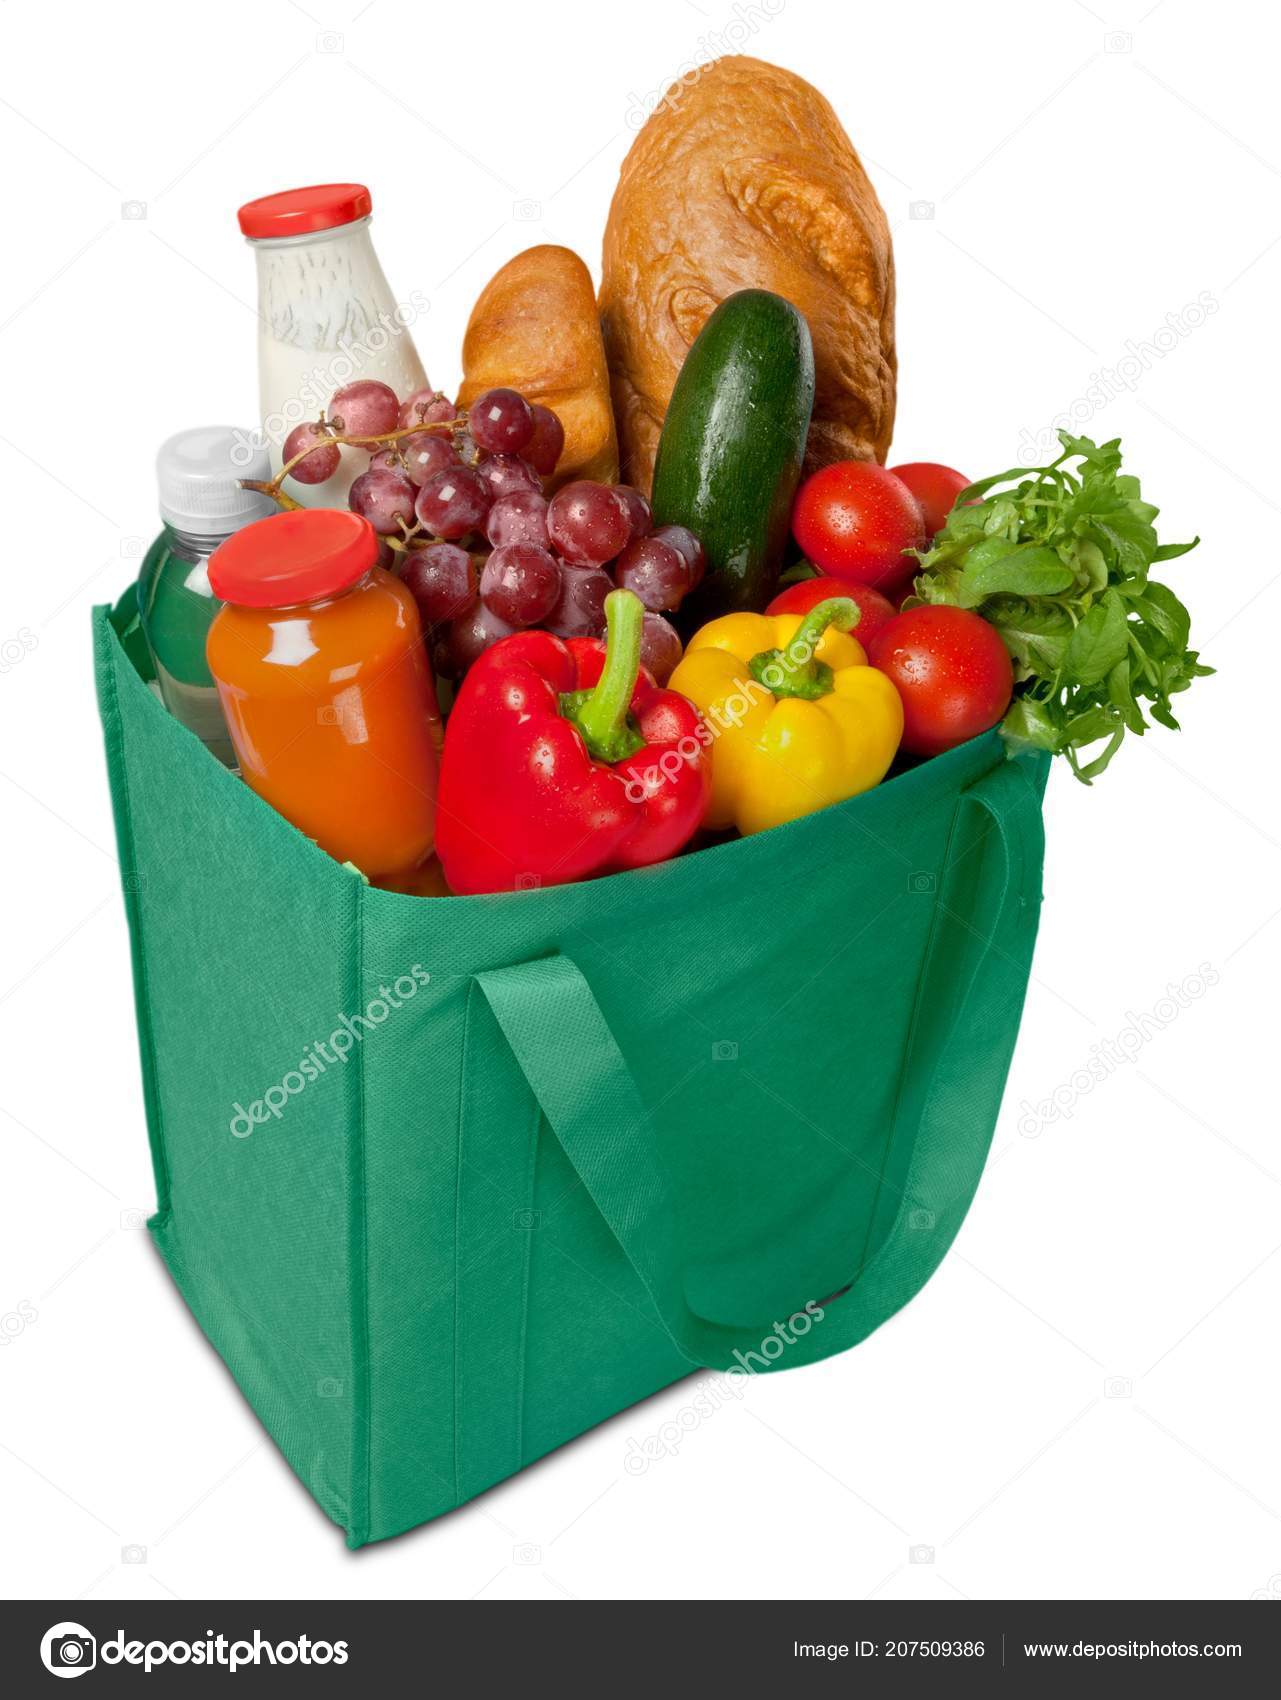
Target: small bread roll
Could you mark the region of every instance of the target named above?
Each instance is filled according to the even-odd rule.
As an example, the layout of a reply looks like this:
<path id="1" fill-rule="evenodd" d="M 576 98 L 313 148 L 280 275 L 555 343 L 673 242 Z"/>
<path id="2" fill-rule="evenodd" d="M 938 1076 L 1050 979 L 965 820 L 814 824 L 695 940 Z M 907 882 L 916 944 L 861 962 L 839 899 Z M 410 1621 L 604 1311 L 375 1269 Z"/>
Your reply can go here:
<path id="1" fill-rule="evenodd" d="M 581 258 L 566 248 L 545 244 L 522 252 L 501 268 L 481 293 L 471 314 L 463 344 L 464 380 L 457 400 L 465 407 L 479 392 L 494 386 L 508 387 L 556 412 L 565 430 L 565 445 L 548 489 L 578 478 L 615 482 L 618 476 L 617 444 L 608 375 L 591 274 Z"/>
<path id="2" fill-rule="evenodd" d="M 731 56 L 701 67 L 696 76 L 673 85 L 642 128 L 622 166 L 604 239 L 600 310 L 613 384 L 624 478 L 648 490 L 658 439 L 674 384 L 687 351 L 715 307 L 729 295 L 749 287 L 770 290 L 790 301 L 807 318 L 814 345 L 816 390 L 805 472 L 844 458 L 885 460 L 895 413 L 894 273 L 890 231 L 878 198 L 832 107 L 813 86 L 787 70 L 752 58 Z"/>

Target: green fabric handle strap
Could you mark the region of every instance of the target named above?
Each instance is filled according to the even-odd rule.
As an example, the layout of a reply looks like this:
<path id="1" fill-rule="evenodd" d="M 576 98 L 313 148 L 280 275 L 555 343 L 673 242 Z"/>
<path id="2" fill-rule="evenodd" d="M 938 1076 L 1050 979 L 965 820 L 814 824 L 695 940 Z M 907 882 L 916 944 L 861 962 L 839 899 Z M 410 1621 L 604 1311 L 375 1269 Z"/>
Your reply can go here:
<path id="1" fill-rule="evenodd" d="M 973 784 L 960 799 L 908 1051 L 891 1150 L 906 1138 L 912 1154 L 902 1184 L 888 1202 L 893 1221 L 861 1273 L 851 1249 L 851 1285 L 839 1295 L 797 1293 L 796 1315 L 810 1302 L 822 1306 L 822 1320 L 791 1331 L 795 1342 L 763 1355 L 761 1347 L 789 1317 L 763 1317 L 758 1327 L 730 1327 L 694 1314 L 686 1300 L 671 1192 L 644 1103 L 583 972 L 567 956 L 557 955 L 475 975 L 472 1004 L 487 1003 L 532 1095 L 529 1124 L 519 1135 L 531 1176 L 541 1112 L 643 1285 L 676 1349 L 694 1367 L 755 1372 L 812 1363 L 860 1342 L 918 1291 L 942 1259 L 969 1206 L 984 1163 L 1015 1036 L 1036 933 L 1043 840 L 1040 795 L 1021 763 L 1006 761 Z M 479 1234 L 510 1213 L 510 1193 L 492 1166 L 501 1152 L 469 1146 L 462 1134 L 473 1214 Z M 488 1378 L 520 1348 L 520 1326 L 497 1328 L 506 1295 L 491 1285 L 476 1322 L 489 1331 L 483 1352 Z M 507 1288 L 528 1288 L 528 1253 L 507 1253 Z M 973 970 L 955 984 L 958 930 Z M 490 1378 L 485 1402 L 492 1414 L 498 1390 Z M 964 880 L 964 913 L 951 905 Z M 929 1232 L 913 1229 L 923 1210 L 929 1218 Z M 483 1113 L 469 1121 L 482 1139 Z"/>

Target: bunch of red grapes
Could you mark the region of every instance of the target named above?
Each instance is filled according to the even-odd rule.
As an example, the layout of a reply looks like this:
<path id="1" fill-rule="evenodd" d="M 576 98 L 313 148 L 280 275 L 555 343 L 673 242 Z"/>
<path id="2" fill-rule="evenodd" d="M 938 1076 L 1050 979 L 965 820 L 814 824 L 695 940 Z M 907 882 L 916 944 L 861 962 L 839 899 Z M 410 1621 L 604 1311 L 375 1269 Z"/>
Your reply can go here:
<path id="1" fill-rule="evenodd" d="M 283 445 L 285 462 L 316 444 L 289 474 L 303 483 L 322 483 L 337 471 L 341 451 L 331 435 L 392 438 L 373 452 L 368 467 L 351 485 L 348 504 L 386 538 L 397 539 L 396 569 L 415 599 L 429 635 L 436 671 L 457 680 L 488 646 L 517 630 L 538 626 L 564 638 L 605 634 L 604 597 L 616 586 L 632 590 L 645 606 L 642 663 L 664 684 L 681 656 L 681 642 L 669 619 L 705 572 L 705 550 L 691 531 L 676 524 L 654 528 L 646 497 L 631 486 L 579 480 L 545 497 L 542 481 L 553 473 L 564 445 L 564 431 L 555 413 L 505 387 L 479 394 L 465 414 L 441 394 L 424 388 L 401 403 L 388 385 L 362 379 L 334 393 L 328 423 L 298 425 Z"/>

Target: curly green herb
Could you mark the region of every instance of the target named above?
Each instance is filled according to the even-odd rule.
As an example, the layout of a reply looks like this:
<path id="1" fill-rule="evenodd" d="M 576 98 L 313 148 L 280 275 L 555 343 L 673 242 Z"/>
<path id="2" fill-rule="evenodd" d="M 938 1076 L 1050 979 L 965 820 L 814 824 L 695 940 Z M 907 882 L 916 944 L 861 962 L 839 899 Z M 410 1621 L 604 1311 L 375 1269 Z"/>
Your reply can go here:
<path id="1" fill-rule="evenodd" d="M 1000 729 L 1013 751 L 1030 746 L 1066 755 L 1079 779 L 1088 783 L 1105 769 L 1129 731 L 1141 736 L 1151 721 L 1178 730 L 1170 699 L 1213 670 L 1188 649 L 1189 614 L 1170 588 L 1148 576 L 1152 565 L 1184 554 L 1199 542 L 1161 545 L 1153 525 L 1159 510 L 1141 499 L 1138 479 L 1122 474 L 1119 438 L 1103 445 L 1059 431 L 1064 453 L 1042 468 L 1018 468 L 980 480 L 963 491 L 930 550 L 921 552 L 913 602 L 944 603 L 976 610 L 997 629 L 1012 656 L 1016 693 Z M 1087 761 L 1080 752 L 1102 741 L 1103 750 Z"/>

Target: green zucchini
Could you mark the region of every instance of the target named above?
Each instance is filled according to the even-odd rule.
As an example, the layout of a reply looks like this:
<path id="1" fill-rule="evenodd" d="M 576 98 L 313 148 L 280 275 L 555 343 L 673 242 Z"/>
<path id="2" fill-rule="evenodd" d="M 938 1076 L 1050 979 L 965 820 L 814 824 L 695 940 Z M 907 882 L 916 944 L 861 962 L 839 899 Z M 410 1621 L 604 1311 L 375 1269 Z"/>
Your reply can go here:
<path id="1" fill-rule="evenodd" d="M 700 538 L 708 555 L 703 583 L 683 603 L 677 622 L 686 636 L 709 619 L 734 610 L 761 610 L 773 594 L 789 533 L 790 510 L 799 478 L 814 398 L 814 364 L 809 326 L 796 308 L 775 293 L 752 289 L 733 294 L 716 308 L 690 349 L 677 379 L 659 442 L 651 494 L 655 524 L 684 524 Z"/>

